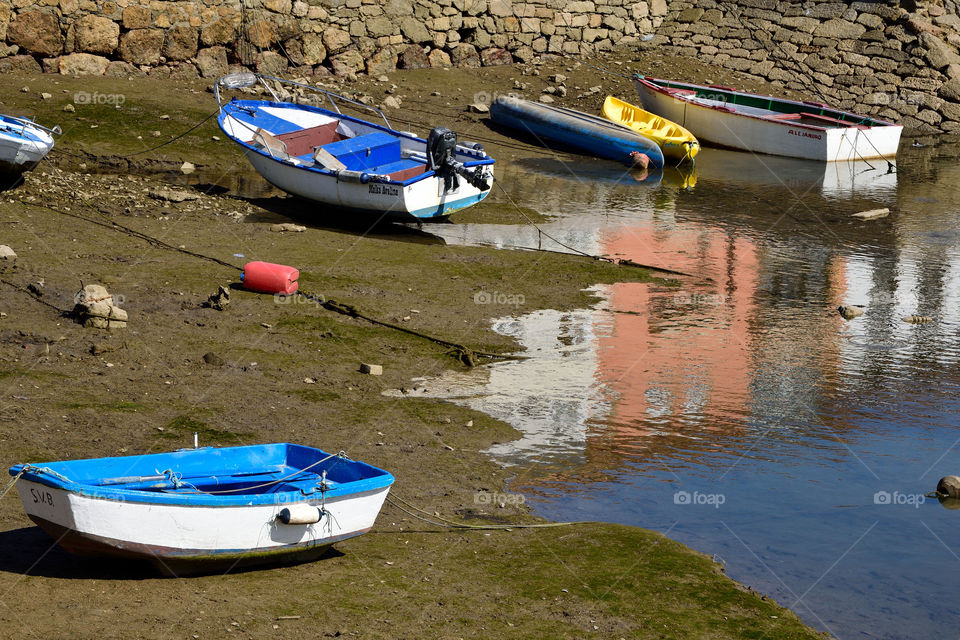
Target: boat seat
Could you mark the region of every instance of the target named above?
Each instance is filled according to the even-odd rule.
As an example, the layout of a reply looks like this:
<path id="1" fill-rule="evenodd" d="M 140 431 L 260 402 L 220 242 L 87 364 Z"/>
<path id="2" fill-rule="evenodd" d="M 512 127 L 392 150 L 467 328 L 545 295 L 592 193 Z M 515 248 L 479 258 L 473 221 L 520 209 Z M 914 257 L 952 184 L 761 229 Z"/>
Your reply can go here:
<path id="1" fill-rule="evenodd" d="M 697 94 L 697 90 L 684 89 L 669 87 L 662 87 L 662 89 L 669 93 L 673 95 L 684 96 L 693 96 Z"/>
<path id="2" fill-rule="evenodd" d="M 392 180 L 401 182 L 426 172 L 426 164 L 409 159 L 402 159 L 397 161 L 371 168 L 371 172 L 382 175 L 386 175 Z"/>
<path id="3" fill-rule="evenodd" d="M 792 120 L 799 119 L 804 116 L 798 113 L 785 113 L 783 114 L 776 114 L 761 116 L 766 119 L 777 120 Z"/>
<path id="4" fill-rule="evenodd" d="M 348 170 L 359 171 L 369 171 L 374 167 L 385 165 L 400 160 L 401 150 L 399 139 L 384 132 L 375 132 L 326 144 L 322 148 L 343 163 Z"/>
<path id="5" fill-rule="evenodd" d="M 286 144 L 276 136 L 258 127 L 255 131 L 251 144 L 264 149 L 272 156 L 278 158 L 285 159 L 289 157 Z"/>
<path id="6" fill-rule="evenodd" d="M 275 136 L 285 143 L 287 153 L 291 156 L 312 155 L 314 148 L 326 145 L 344 139 L 337 131 L 340 122 L 335 120 L 328 123 Z"/>

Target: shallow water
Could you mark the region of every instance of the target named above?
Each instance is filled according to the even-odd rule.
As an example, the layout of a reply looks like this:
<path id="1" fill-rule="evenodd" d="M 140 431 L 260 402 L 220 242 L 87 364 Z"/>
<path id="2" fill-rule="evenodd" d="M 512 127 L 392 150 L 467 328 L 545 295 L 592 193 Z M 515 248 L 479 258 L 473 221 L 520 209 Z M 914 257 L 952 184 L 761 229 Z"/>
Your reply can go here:
<path id="1" fill-rule="evenodd" d="M 541 515 L 562 520 L 601 519 L 657 529 L 716 558 L 733 578 L 773 596 L 812 625 L 842 638 L 950 637 L 958 635 L 951 597 L 960 584 L 960 514 L 924 497 L 942 475 L 960 474 L 960 168 L 955 147 L 912 147 L 907 140 L 892 174 L 885 164 L 826 165 L 704 149 L 695 175 L 640 181 L 606 162 L 571 166 L 558 160 L 531 159 L 497 169 L 501 182 L 515 203 L 554 217 L 540 228 L 566 246 L 695 274 L 677 286 L 627 283 L 598 287 L 595 307 L 562 313 L 504 306 L 494 329 L 516 337 L 534 358 L 422 382 L 416 393 L 449 398 L 509 421 L 525 435 L 519 440 L 490 450 L 503 464 L 520 465 L 510 490 L 523 493 Z M 452 224 L 427 227 L 447 242 L 566 250 L 529 225 Z M 867 222 L 849 218 L 853 212 L 890 206 L 892 216 Z M 505 276 L 499 300 L 523 295 L 523 280 Z M 835 311 L 838 305 L 864 305 L 864 316 L 846 322 Z M 929 316 L 930 322 L 911 324 L 902 319 L 911 315 Z"/>

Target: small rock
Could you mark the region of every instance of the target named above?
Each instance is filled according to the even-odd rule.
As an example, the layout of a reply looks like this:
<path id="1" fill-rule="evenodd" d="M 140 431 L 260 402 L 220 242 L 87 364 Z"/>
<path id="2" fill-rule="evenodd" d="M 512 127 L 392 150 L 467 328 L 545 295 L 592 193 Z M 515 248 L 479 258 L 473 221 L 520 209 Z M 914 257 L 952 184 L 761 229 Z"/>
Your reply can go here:
<path id="1" fill-rule="evenodd" d="M 166 114 L 162 115 L 160 117 L 161 120 L 169 120 L 170 116 Z"/>
<path id="2" fill-rule="evenodd" d="M 194 164 L 189 162 L 185 162 L 181 165 L 180 170 L 184 175 L 188 175 L 194 172 L 196 168 Z M 217 140 L 219 138 L 213 137 Z"/>
<path id="3" fill-rule="evenodd" d="M 158 138 L 162 135 L 160 131 L 156 130 L 151 133 L 152 137 Z"/>
<path id="4" fill-rule="evenodd" d="M 164 189 L 154 189 L 148 191 L 148 195 L 154 199 L 176 203 L 197 200 L 201 197 L 198 194 L 180 190 Z"/>
<path id="5" fill-rule="evenodd" d="M 389 80 L 388 76 L 386 75 L 381 75 L 377 77 L 377 81 L 380 82 L 388 82 Z"/>
<path id="6" fill-rule="evenodd" d="M 213 136 L 211 136 L 211 140 L 216 141 L 220 141 L 220 137 L 215 135 Z"/>
<path id="7" fill-rule="evenodd" d="M 470 420 L 465 423 L 465 427 L 472 427 L 474 423 L 473 424 L 473 420 Z"/>
<path id="8" fill-rule="evenodd" d="M 215 310 L 222 311 L 230 302 L 230 294 L 228 289 L 220 285 L 217 292 L 208 297 L 210 298 L 201 305 L 204 307 L 211 308 Z"/>
<path id="9" fill-rule="evenodd" d="M 960 477 L 951 475 L 941 478 L 937 485 L 936 492 L 951 498 L 956 499 L 960 498 Z"/>
<path id="10" fill-rule="evenodd" d="M 41 94 L 41 99 L 45 100 L 49 100 L 53 97 L 51 93 L 44 92 L 42 93 Z"/>
<path id="11" fill-rule="evenodd" d="M 278 224 L 273 224 L 270 228 L 271 231 L 278 232 L 304 232 L 307 228 L 304 226 L 291 223 L 276 223 Z"/>
<path id="12" fill-rule="evenodd" d="M 260 326 L 266 329 L 271 329 L 272 327 L 272 325 L 270 323 L 262 322 Z"/>
<path id="13" fill-rule="evenodd" d="M 24 86 L 19 90 L 23 93 L 28 93 L 30 92 L 30 88 L 28 86 Z"/>
<path id="14" fill-rule="evenodd" d="M 205 354 L 204 353 L 203 358 L 204 362 L 212 366 L 222 366 L 226 363 L 221 357 L 216 354 L 212 352 L 209 352 Z"/>
<path id="15" fill-rule="evenodd" d="M 306 384 L 316 384 L 317 380 L 313 378 L 307 377 L 302 380 Z"/>
<path id="16" fill-rule="evenodd" d="M 565 97 L 567 94 L 568 89 L 564 86 L 558 86 L 556 89 L 556 95 L 561 97 Z"/>
<path id="17" fill-rule="evenodd" d="M 554 74 L 549 76 L 549 80 L 554 83 L 559 84 L 563 84 L 567 79 L 565 75 L 561 74 Z"/>
<path id="18" fill-rule="evenodd" d="M 478 102 L 469 105 L 467 110 L 474 113 L 489 113 L 490 109 L 486 103 Z"/>
<path id="19" fill-rule="evenodd" d="M 71 113 L 75 112 L 75 108 L 73 104 L 68 103 L 63 107 L 63 111 L 66 112 Z"/>
<path id="20" fill-rule="evenodd" d="M 13 250 L 12 248 L 6 245 L 0 245 L 0 260 L 14 260 L 17 258 L 17 254 Z"/>
<path id="21" fill-rule="evenodd" d="M 858 306 L 846 306 L 842 305 L 837 308 L 839 314 L 846 320 L 850 320 L 863 315 L 863 309 Z"/>
<path id="22" fill-rule="evenodd" d="M 397 98 L 393 96 L 389 96 L 384 100 L 383 105 L 384 107 L 394 109 L 399 109 L 401 105 L 401 101 Z"/>
<path id="23" fill-rule="evenodd" d="M 437 91 L 433 91 L 430 95 L 434 97 L 438 97 L 442 95 L 441 92 Z"/>
<path id="24" fill-rule="evenodd" d="M 377 376 L 382 375 L 383 371 L 382 365 L 370 364 L 362 363 L 360 366 L 360 372 L 366 374 Z"/>
<path id="25" fill-rule="evenodd" d="M 539 102 L 547 104 L 555 102 L 554 97 L 548 94 L 544 94 L 539 97 Z"/>
<path id="26" fill-rule="evenodd" d="M 886 217 L 890 212 L 889 208 L 881 208 L 879 209 L 867 210 L 852 214 L 852 217 L 868 220 L 871 219 Z"/>

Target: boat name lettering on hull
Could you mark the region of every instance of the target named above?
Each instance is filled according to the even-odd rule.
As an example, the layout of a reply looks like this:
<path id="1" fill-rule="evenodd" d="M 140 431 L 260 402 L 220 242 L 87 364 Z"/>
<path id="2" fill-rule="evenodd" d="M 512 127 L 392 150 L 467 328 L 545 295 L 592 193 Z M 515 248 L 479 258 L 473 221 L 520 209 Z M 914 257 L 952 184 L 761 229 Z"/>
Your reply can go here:
<path id="1" fill-rule="evenodd" d="M 31 488 L 30 491 L 34 503 L 40 503 L 47 504 L 53 507 L 53 502 L 51 493 Z"/>
<path id="2" fill-rule="evenodd" d="M 804 131 L 800 131 L 792 129 L 788 129 L 788 134 L 792 135 L 819 140 L 822 140 L 822 135 L 808 132 Z"/>
<path id="3" fill-rule="evenodd" d="M 376 184 L 369 184 L 369 194 L 378 194 L 394 196 L 400 195 L 400 188 L 392 185 Z"/>

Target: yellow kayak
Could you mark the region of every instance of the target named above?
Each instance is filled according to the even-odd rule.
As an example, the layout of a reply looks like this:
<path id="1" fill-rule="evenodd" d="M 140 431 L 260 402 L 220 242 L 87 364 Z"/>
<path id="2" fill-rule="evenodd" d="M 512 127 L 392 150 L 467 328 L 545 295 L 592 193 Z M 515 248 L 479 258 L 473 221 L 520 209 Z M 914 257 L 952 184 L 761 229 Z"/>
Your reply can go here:
<path id="1" fill-rule="evenodd" d="M 603 104 L 602 113 L 609 120 L 628 127 L 654 141 L 659 145 L 665 158 L 678 163 L 688 158 L 692 160 L 699 153 L 700 146 L 696 138 L 687 130 L 680 125 L 609 95 Z"/>

